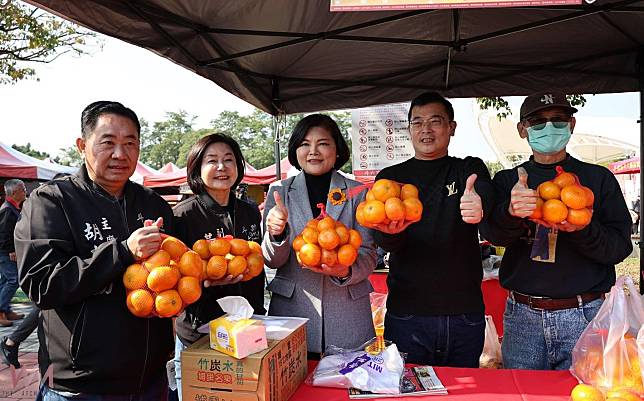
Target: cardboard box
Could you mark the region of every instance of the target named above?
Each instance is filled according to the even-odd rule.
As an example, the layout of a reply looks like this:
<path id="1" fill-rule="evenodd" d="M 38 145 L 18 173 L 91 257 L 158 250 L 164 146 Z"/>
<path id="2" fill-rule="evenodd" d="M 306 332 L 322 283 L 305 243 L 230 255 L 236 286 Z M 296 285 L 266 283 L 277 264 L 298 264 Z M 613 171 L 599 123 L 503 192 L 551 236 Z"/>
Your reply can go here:
<path id="1" fill-rule="evenodd" d="M 271 336 L 275 331 L 273 327 L 284 326 L 284 322 L 291 318 L 282 318 L 262 317 L 267 327 L 268 348 L 243 359 L 237 359 L 210 348 L 209 337 L 204 336 L 181 353 L 182 396 L 185 401 L 209 400 L 218 401 L 286 401 L 291 397 L 307 375 L 307 346 L 305 325 L 306 319 L 298 319 L 300 323 L 294 324 L 295 329 L 286 336 Z"/>

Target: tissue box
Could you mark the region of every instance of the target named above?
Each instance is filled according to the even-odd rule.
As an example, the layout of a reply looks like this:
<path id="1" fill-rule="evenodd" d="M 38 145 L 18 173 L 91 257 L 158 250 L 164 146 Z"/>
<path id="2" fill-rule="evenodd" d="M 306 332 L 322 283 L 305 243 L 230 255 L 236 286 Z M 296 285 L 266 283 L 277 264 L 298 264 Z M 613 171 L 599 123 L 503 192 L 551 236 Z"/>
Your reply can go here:
<path id="1" fill-rule="evenodd" d="M 305 326 L 306 319 L 275 317 L 261 317 L 267 328 L 268 348 L 243 359 L 237 359 L 210 348 L 208 336 L 203 337 L 181 353 L 182 396 L 184 400 L 267 401 L 287 401 L 294 393 L 307 376 L 307 346 Z"/>
<path id="2" fill-rule="evenodd" d="M 209 323 L 210 331 L 210 347 L 221 352 L 239 359 L 244 358 L 251 354 L 258 352 L 267 348 L 266 329 L 263 323 L 259 320 L 243 318 L 235 321 L 228 319 L 228 314 L 214 320 Z"/>

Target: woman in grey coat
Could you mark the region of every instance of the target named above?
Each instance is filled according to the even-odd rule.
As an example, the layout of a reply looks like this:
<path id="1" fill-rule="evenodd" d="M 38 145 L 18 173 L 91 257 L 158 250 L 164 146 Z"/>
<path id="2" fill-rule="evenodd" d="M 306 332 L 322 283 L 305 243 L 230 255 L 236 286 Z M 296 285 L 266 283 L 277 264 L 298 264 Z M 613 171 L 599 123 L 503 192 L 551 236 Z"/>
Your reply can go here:
<path id="1" fill-rule="evenodd" d="M 327 115 L 315 114 L 303 118 L 296 126 L 289 140 L 288 151 L 289 162 L 302 172 L 270 186 L 265 205 L 263 247 L 265 263 L 269 268 L 277 269 L 276 276 L 268 287 L 272 294 L 268 315 L 305 317 L 309 319 L 307 326 L 308 351 L 319 355 L 329 344 L 349 349 L 359 346 L 374 336 L 369 294 L 373 289 L 368 279 L 376 264 L 376 253 L 370 230 L 359 225 L 355 219 L 355 211 L 364 194 L 347 198 L 342 202 L 332 202 L 327 195 L 336 189 L 346 196 L 347 190 L 362 184 L 336 172 L 349 159 L 349 149 L 336 123 Z M 319 215 L 318 203 L 326 204 L 326 211 L 329 216 L 360 232 L 362 240 L 357 259 L 351 266 L 341 266 L 302 267 L 298 262 L 292 246 L 293 239 L 304 229 L 308 221 Z"/>

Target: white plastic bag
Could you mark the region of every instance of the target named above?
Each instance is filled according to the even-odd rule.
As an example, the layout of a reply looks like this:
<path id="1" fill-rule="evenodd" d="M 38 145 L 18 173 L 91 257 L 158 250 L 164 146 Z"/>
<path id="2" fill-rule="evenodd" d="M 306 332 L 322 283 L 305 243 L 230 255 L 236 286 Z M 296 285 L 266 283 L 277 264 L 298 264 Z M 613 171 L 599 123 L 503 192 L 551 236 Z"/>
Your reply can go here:
<path id="1" fill-rule="evenodd" d="M 492 316 L 486 314 L 485 318 L 486 320 L 485 337 L 483 350 L 479 360 L 479 364 L 480 368 L 485 368 L 498 369 L 502 368 L 502 353 L 498 335 Z"/>

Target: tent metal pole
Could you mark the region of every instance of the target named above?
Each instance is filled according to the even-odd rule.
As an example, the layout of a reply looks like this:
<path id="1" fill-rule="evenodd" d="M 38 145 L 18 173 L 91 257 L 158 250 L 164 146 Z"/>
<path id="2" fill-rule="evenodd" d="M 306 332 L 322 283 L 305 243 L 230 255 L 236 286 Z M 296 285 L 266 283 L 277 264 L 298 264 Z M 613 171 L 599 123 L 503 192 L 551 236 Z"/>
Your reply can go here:
<path id="1" fill-rule="evenodd" d="M 640 132 L 640 206 L 638 211 L 640 216 L 639 227 L 639 236 L 640 238 L 637 244 L 639 248 L 640 273 L 639 277 L 640 281 L 640 294 L 644 293 L 644 276 L 642 275 L 644 272 L 642 265 L 642 250 L 643 248 L 642 235 L 644 228 L 644 219 L 642 219 L 642 201 L 644 201 L 644 174 L 642 174 L 641 169 L 642 152 L 644 145 L 644 48 L 640 49 L 638 60 L 637 60 L 639 76 L 640 102 L 640 119 L 639 117 Z"/>
<path id="2" fill-rule="evenodd" d="M 281 111 L 279 105 L 280 100 L 279 97 L 279 81 L 276 79 L 271 80 L 272 92 L 272 99 L 273 107 L 275 111 L 273 114 L 273 123 L 274 145 L 274 150 L 276 179 L 277 181 L 281 180 L 281 170 L 280 139 L 280 131 L 279 117 L 282 112 Z"/>

